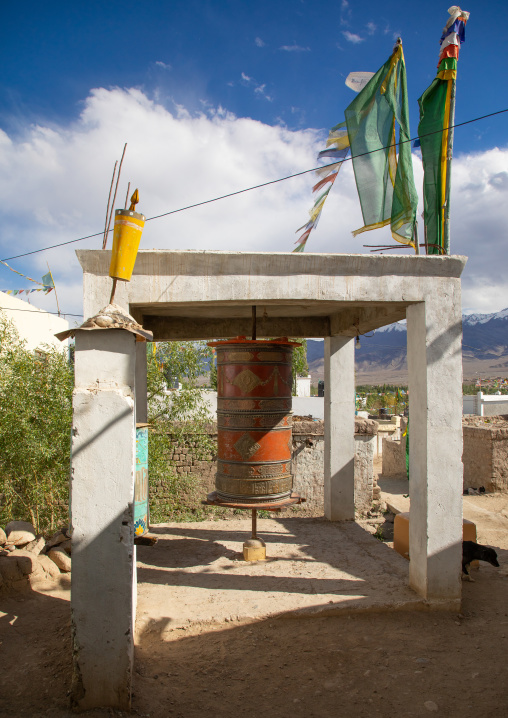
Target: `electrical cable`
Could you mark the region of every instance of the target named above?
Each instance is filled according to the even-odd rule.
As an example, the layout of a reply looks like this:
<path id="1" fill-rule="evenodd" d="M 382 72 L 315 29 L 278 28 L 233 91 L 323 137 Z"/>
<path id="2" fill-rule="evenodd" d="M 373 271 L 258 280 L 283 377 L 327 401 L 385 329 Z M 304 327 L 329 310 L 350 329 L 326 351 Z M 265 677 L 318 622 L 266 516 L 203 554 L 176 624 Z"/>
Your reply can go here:
<path id="1" fill-rule="evenodd" d="M 254 190 L 285 181 L 326 167 L 328 165 L 323 165 L 302 171 L 277 179 L 239 190 L 217 197 L 163 213 L 146 219 L 147 222 L 181 212 Z M 67 241 L 21 254 L 1 259 L 1 261 L 11 261 L 18 258 L 31 255 L 99 236 L 104 235 L 104 229 L 102 231 L 76 239 Z M 469 124 L 497 115 L 508 112 L 508 108 L 491 113 L 459 123 L 453 125 L 449 127 L 440 129 L 421 136 L 426 137 Z M 413 137 L 413 138 L 396 143 L 347 158 L 344 162 L 348 161 L 380 151 L 388 149 L 404 143 L 413 142 L 420 137 Z"/>
<path id="2" fill-rule="evenodd" d="M 47 314 L 51 314 L 57 316 L 64 317 L 68 316 L 75 317 L 84 317 L 84 314 L 76 314 L 59 312 L 51 312 L 43 309 L 39 307 L 35 307 L 35 305 L 31 305 L 36 309 L 41 311 Z M 5 311 L 13 311 L 30 312 L 34 311 L 29 309 L 24 309 L 0 306 L 0 312 Z"/>

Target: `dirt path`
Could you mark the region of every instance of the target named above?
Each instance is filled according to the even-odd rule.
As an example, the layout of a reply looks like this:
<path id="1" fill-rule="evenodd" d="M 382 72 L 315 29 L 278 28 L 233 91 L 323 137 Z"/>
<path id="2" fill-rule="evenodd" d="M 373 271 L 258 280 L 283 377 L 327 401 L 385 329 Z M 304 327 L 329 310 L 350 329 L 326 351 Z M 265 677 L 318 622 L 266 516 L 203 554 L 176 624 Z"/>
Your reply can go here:
<path id="1" fill-rule="evenodd" d="M 508 714 L 508 673 L 506 659 L 508 647 L 508 579 L 489 567 L 482 568 L 474 584 L 464 583 L 463 614 L 425 612 L 365 613 L 324 618 L 272 619 L 243 624 L 236 622 L 179 629 L 166 635 L 165 624 L 154 623 L 142 632 L 136 652 L 133 716 L 195 718 L 205 715 L 232 718 L 239 716 L 327 716 L 362 717 L 424 716 L 435 712 L 448 718 L 497 718 Z M 31 598 L 1 606 L 7 615 L 1 622 L 2 676 L 0 680 L 0 715 L 11 718 L 70 717 L 67 694 L 70 682 L 69 605 L 66 601 L 34 594 Z M 94 718 L 123 714 L 102 709 L 86 714 Z"/>
<path id="2" fill-rule="evenodd" d="M 296 532 L 288 522 L 270 535 L 272 549 L 279 545 L 283 558 L 267 565 L 265 573 L 254 567 L 236 569 L 230 555 L 242 535 L 238 523 L 217 522 L 213 530 L 199 523 L 178 528 L 177 541 L 191 541 L 175 554 L 175 546 L 161 539 L 158 553 L 140 552 L 140 598 L 132 715 L 154 718 L 253 717 L 284 718 L 337 716 L 347 718 L 442 715 L 448 718 L 493 718 L 508 715 L 508 535 L 502 534 L 503 521 L 494 527 L 501 564 L 500 570 L 485 564 L 475 574 L 476 583 L 464 583 L 462 612 L 382 611 L 376 601 L 377 591 L 400 586 L 408 564 L 375 538 L 365 535 L 365 549 L 349 557 L 349 567 L 344 571 L 344 559 L 352 550 L 352 533 L 362 530 L 323 523 L 322 542 L 314 541 L 311 532 L 320 526 L 316 519 L 297 519 L 303 528 Z M 0 717 L 5 718 L 71 718 L 68 695 L 71 677 L 69 590 L 43 592 L 0 602 Z M 262 605 L 261 614 L 282 599 L 274 587 L 274 573 L 282 567 L 281 578 L 292 601 L 299 592 L 310 600 L 304 607 L 343 597 L 360 596 L 355 612 L 328 616 L 310 616 L 300 612 L 298 618 L 279 618 L 247 615 L 254 605 Z M 501 520 L 495 500 L 478 512 L 479 536 L 487 535 L 492 515 Z M 216 580 L 226 603 L 219 609 L 209 600 Z M 86 713 L 92 718 L 126 715 L 106 709 Z M 325 582 L 305 591 L 314 581 L 307 573 L 314 567 Z M 249 611 L 232 611 L 235 594 L 241 597 Z M 260 575 L 266 573 L 269 590 L 256 591 Z M 343 538 L 334 557 L 330 531 Z M 193 624 L 183 620 L 191 614 L 197 618 Z M 351 594 L 343 591 L 348 584 L 355 590 Z"/>

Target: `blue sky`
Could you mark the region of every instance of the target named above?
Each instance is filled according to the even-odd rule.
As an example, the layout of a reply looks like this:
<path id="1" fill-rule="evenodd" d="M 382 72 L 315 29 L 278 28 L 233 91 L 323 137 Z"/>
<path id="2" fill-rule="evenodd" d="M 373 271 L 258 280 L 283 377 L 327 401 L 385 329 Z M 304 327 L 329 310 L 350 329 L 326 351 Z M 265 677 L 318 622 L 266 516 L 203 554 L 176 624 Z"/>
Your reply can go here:
<path id="1" fill-rule="evenodd" d="M 388 56 L 397 35 L 402 36 L 407 68 L 413 134 L 417 128 L 417 99 L 435 76 L 439 35 L 447 16 L 446 4 L 433 0 L 420 4 L 369 1 L 303 2 L 292 0 L 209 2 L 198 0 L 100 2 L 11 3 L 3 9 L 2 74 L 0 82 L 1 127 L 15 130 L 18 122 L 71 120 L 77 116 L 91 87 L 136 87 L 165 103 L 175 101 L 191 111 L 201 111 L 204 102 L 225 107 L 239 117 L 249 117 L 271 124 L 283 122 L 292 129 L 304 127 L 328 128 L 340 120 L 353 95 L 343 81 L 352 70 L 377 70 Z M 467 7 L 472 14 L 459 60 L 457 122 L 504 108 L 507 90 L 500 91 L 500 78 L 508 67 L 508 44 L 493 41 L 494 17 L 506 10 L 506 3 L 470 2 Z M 483 149 L 507 142 L 506 119 L 503 115 L 457 131 L 456 150 Z"/>
<path id="2" fill-rule="evenodd" d="M 417 100 L 435 76 L 441 30 L 447 19 L 447 5 L 431 0 L 424 4 L 343 0 L 317 3 L 284 0 L 133 2 L 28 2 L 3 6 L 0 90 L 0 160 L 3 164 L 0 258 L 101 230 L 112 168 L 126 140 L 129 144 L 119 196 L 124 196 L 128 179 L 141 186 L 141 208 L 148 216 L 315 166 L 315 151 L 321 149 L 329 127 L 343 119 L 343 111 L 355 95 L 343 83 L 351 70 L 377 70 L 390 54 L 396 36 L 402 36 L 408 76 L 412 136 L 417 133 Z M 452 252 L 471 256 L 464 280 L 466 310 L 495 311 L 508 305 L 506 286 L 505 233 L 508 192 L 508 117 L 508 113 L 457 129 L 455 139 L 454 197 L 452 201 Z M 159 221 L 145 231 L 148 246 L 191 248 L 291 251 L 297 228 L 305 223 L 312 200 L 312 175 L 273 188 Z M 495 33 L 496 17 L 502 26 L 506 3 L 475 1 L 465 5 L 471 16 L 459 61 L 456 120 L 460 122 L 507 107 L 506 76 L 508 65 L 507 44 Z M 320 225 L 308 242 L 308 251 L 367 251 L 350 233 L 362 224 L 351 172 L 346 170 L 335 184 Z M 12 265 L 32 276 L 51 263 L 68 312 L 80 310 L 80 271 L 71 248 L 13 261 Z M 19 287 L 18 277 L 0 268 L 0 287 Z M 384 234 L 371 232 L 365 243 L 382 244 Z M 420 194 L 421 175 L 415 158 L 415 177 Z M 98 240 L 81 246 L 98 247 Z M 49 298 L 39 300 L 49 308 Z"/>

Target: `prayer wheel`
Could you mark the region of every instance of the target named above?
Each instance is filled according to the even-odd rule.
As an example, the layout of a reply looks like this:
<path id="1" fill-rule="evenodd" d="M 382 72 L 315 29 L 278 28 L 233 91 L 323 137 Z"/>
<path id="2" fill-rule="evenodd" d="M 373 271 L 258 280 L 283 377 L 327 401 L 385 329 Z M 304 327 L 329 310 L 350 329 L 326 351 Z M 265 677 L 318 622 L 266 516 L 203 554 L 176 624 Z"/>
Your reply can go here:
<path id="1" fill-rule="evenodd" d="M 216 492 L 219 499 L 225 502 L 256 506 L 263 503 L 285 501 L 291 496 L 292 484 L 291 463 L 292 451 L 292 354 L 294 347 L 299 345 L 284 338 L 271 341 L 256 341 L 240 337 L 229 341 L 213 342 L 209 344 L 217 349 L 217 414 L 218 436 L 218 468 L 216 478 Z"/>

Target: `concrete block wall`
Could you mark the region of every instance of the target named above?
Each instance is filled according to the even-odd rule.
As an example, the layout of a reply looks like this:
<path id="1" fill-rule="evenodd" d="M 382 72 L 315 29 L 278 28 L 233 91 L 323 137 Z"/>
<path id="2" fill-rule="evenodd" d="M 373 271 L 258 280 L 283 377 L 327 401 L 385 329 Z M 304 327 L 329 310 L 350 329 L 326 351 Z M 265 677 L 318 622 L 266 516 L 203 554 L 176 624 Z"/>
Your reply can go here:
<path id="1" fill-rule="evenodd" d="M 463 425 L 463 488 L 478 488 L 482 486 L 489 492 L 508 492 L 508 428 L 496 426 L 473 426 Z M 383 440 L 383 453 L 382 474 L 387 477 L 402 478 L 406 476 L 405 455 L 405 437 L 398 442 L 388 438 Z"/>
<path id="2" fill-rule="evenodd" d="M 508 428 L 464 426 L 464 451 L 463 455 L 464 471 L 464 488 L 477 488 L 483 485 L 488 492 L 508 492 Z"/>
<path id="3" fill-rule="evenodd" d="M 383 439 L 382 464 L 382 472 L 383 476 L 388 476 L 394 478 L 406 478 L 406 437 L 402 437 L 398 442 L 390 437 Z"/>

